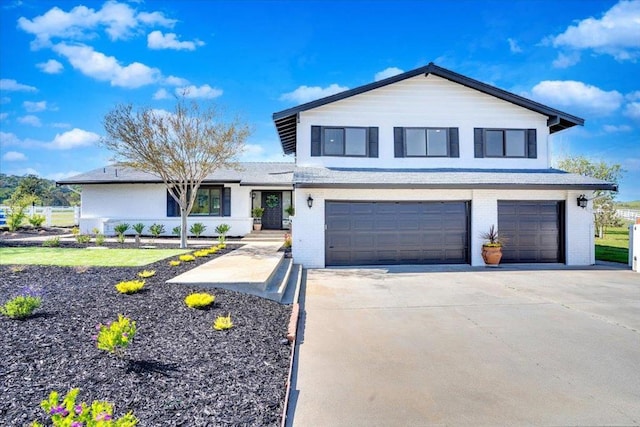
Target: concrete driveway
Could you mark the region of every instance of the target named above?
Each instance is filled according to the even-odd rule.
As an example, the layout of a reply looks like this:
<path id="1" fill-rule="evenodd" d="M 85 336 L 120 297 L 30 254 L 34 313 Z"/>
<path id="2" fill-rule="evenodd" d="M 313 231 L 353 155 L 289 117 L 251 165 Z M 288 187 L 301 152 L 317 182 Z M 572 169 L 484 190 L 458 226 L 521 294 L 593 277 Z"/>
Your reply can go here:
<path id="1" fill-rule="evenodd" d="M 298 345 L 287 425 L 320 426 L 547 425 L 640 425 L 640 274 L 627 270 L 599 267 L 582 270 L 557 269 L 520 271 L 516 269 L 479 270 L 466 267 L 432 271 L 428 268 L 309 270 L 303 294 L 303 313 L 298 333 Z"/>

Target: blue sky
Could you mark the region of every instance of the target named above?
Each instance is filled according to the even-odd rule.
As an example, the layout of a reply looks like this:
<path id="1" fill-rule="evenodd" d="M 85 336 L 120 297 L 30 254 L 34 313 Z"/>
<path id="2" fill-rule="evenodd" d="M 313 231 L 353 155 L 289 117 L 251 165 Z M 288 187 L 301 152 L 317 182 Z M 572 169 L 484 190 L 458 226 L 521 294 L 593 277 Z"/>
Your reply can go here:
<path id="1" fill-rule="evenodd" d="M 285 161 L 271 118 L 273 112 L 433 62 L 451 70 L 541 102 L 586 119 L 586 124 L 553 136 L 554 158 L 576 154 L 620 164 L 627 170 L 618 200 L 640 200 L 640 1 L 565 0 L 561 1 L 312 1 L 30 1 L 0 0 L 0 169 L 7 174 L 33 173 L 55 180 L 107 164 L 111 155 L 96 144 L 103 133 L 102 118 L 117 103 L 130 103 L 160 109 L 172 109 L 174 94 L 188 88 L 190 96 L 213 102 L 244 118 L 254 129 L 242 161 Z"/>

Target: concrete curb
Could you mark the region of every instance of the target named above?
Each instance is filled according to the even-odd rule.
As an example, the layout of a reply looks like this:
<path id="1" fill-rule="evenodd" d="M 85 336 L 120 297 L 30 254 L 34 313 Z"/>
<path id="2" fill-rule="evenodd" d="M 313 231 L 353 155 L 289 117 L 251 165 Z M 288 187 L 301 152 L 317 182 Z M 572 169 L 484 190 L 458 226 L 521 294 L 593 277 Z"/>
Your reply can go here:
<path id="1" fill-rule="evenodd" d="M 281 427 L 286 427 L 292 380 L 294 363 L 296 355 L 296 338 L 299 316 L 299 292 L 303 276 L 301 268 L 298 277 L 292 307 L 292 311 L 290 319 L 286 338 L 291 346 L 290 360 L 289 369 L 286 382 L 286 387 L 285 398 L 281 420 Z"/>

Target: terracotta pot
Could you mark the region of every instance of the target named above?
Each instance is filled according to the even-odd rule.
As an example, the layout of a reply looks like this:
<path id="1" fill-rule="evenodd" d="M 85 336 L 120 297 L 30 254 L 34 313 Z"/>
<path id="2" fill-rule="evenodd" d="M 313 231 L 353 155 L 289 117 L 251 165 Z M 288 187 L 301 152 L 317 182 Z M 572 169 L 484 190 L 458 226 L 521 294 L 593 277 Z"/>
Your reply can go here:
<path id="1" fill-rule="evenodd" d="M 262 224 L 260 223 L 254 223 L 253 226 L 253 230 L 257 231 L 261 230 L 262 226 Z"/>
<path id="2" fill-rule="evenodd" d="M 483 246 L 482 252 L 482 256 L 485 264 L 497 266 L 499 264 L 502 257 L 502 247 L 495 247 Z"/>

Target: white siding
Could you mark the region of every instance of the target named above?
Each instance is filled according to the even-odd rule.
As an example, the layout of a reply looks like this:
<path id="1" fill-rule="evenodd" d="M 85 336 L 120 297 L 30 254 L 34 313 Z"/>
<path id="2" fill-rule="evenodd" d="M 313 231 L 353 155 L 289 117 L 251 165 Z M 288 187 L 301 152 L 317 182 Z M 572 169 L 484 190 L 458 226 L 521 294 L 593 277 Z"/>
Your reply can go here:
<path id="1" fill-rule="evenodd" d="M 529 110 L 433 75 L 426 77 L 420 75 L 301 113 L 297 131 L 297 165 L 305 166 L 393 168 L 549 168 L 547 117 Z M 362 126 L 379 128 L 379 158 L 333 157 L 310 157 L 310 133 L 312 125 L 327 126 Z M 460 158 L 394 158 L 393 127 L 459 127 Z M 537 159 L 474 158 L 474 145 L 473 130 L 477 128 L 492 128 L 537 129 Z"/>
<path id="2" fill-rule="evenodd" d="M 173 228 L 180 225 L 180 217 L 167 217 L 166 212 L 167 201 L 166 190 L 164 184 L 101 184 L 97 185 L 84 185 L 82 193 L 80 228 L 82 233 L 89 233 L 94 227 L 106 234 L 113 234 L 113 227 L 120 222 L 126 222 L 130 224 L 141 222 L 148 226 L 154 223 L 160 223 L 165 225 L 166 235 L 170 235 Z M 250 214 L 251 204 L 251 188 L 233 184 L 227 184 L 231 189 L 231 217 L 189 217 L 188 224 L 200 222 L 208 226 L 204 234 L 210 236 L 215 235 L 215 229 L 217 225 L 224 223 L 231 225 L 230 236 L 243 236 L 251 231 L 253 221 Z M 285 187 L 281 190 L 291 190 Z"/>
<path id="3" fill-rule="evenodd" d="M 478 236 L 498 221 L 498 200 L 552 200 L 565 201 L 565 257 L 567 265 L 589 265 L 594 264 L 593 215 L 590 210 L 577 207 L 576 199 L 582 193 L 573 191 L 555 190 L 400 190 L 387 191 L 358 189 L 314 189 L 298 189 L 295 194 L 296 204 L 296 213 L 293 230 L 293 255 L 295 262 L 303 265 L 307 268 L 323 268 L 325 264 L 325 200 L 406 201 L 430 201 L 471 200 L 471 265 L 476 266 L 484 265 L 481 255 L 482 239 Z M 306 205 L 308 194 L 314 198 L 313 206 L 310 210 Z"/>

